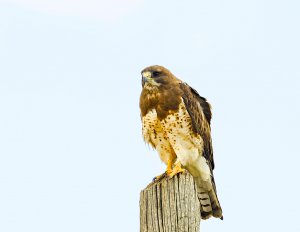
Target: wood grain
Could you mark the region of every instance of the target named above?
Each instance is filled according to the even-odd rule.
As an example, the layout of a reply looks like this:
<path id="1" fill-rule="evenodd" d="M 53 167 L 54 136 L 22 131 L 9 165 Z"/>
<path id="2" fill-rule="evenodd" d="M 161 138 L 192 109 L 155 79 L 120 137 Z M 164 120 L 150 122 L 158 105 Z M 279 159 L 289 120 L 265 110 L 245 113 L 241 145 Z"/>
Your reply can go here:
<path id="1" fill-rule="evenodd" d="M 166 177 L 159 181 L 148 185 L 140 194 L 140 232 L 200 232 L 200 206 L 193 177 L 188 172 L 177 175 L 170 179 Z"/>

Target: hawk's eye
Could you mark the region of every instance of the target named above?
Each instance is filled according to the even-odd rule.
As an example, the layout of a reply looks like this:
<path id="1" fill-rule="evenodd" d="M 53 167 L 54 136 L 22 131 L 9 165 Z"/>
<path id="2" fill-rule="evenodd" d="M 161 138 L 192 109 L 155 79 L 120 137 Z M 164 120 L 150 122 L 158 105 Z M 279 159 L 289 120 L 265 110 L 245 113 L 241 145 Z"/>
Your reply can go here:
<path id="1" fill-rule="evenodd" d="M 158 71 L 154 71 L 153 73 L 153 77 L 158 77 L 160 74 L 160 72 Z"/>

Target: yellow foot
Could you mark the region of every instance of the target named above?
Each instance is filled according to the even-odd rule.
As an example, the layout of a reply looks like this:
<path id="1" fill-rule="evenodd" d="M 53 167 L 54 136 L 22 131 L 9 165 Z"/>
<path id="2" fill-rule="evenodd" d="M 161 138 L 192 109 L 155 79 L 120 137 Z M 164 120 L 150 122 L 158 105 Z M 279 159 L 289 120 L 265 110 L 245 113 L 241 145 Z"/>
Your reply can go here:
<path id="1" fill-rule="evenodd" d="M 175 176 L 176 174 L 181 173 L 185 171 L 186 170 L 182 168 L 180 163 L 178 161 L 178 164 L 177 162 L 171 172 L 167 173 L 169 178 L 171 178 Z"/>

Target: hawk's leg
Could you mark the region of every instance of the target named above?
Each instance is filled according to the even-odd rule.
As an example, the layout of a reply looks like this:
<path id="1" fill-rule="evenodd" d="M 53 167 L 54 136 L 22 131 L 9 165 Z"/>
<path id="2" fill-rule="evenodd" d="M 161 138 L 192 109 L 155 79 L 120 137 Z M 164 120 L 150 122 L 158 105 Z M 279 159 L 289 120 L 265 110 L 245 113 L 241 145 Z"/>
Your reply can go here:
<path id="1" fill-rule="evenodd" d="M 185 171 L 186 170 L 182 168 L 181 163 L 177 160 L 175 164 L 173 169 L 172 169 L 170 173 L 167 173 L 169 178 L 171 178 L 176 175 L 176 174 L 181 173 Z"/>

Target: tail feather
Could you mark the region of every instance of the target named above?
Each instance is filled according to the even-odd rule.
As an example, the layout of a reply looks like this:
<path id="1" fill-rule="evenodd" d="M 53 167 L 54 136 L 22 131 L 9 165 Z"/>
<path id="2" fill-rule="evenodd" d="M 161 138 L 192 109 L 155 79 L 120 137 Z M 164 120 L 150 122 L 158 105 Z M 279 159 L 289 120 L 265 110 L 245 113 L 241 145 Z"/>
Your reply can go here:
<path id="1" fill-rule="evenodd" d="M 202 180 L 201 177 L 196 177 L 195 180 L 197 188 L 198 196 L 200 202 L 201 210 L 201 215 L 202 219 L 207 219 L 213 216 L 214 217 L 219 218 L 223 220 L 222 210 L 217 196 L 216 191 L 215 185 L 213 179 L 212 180 L 212 181 L 208 183 L 208 182 Z"/>

